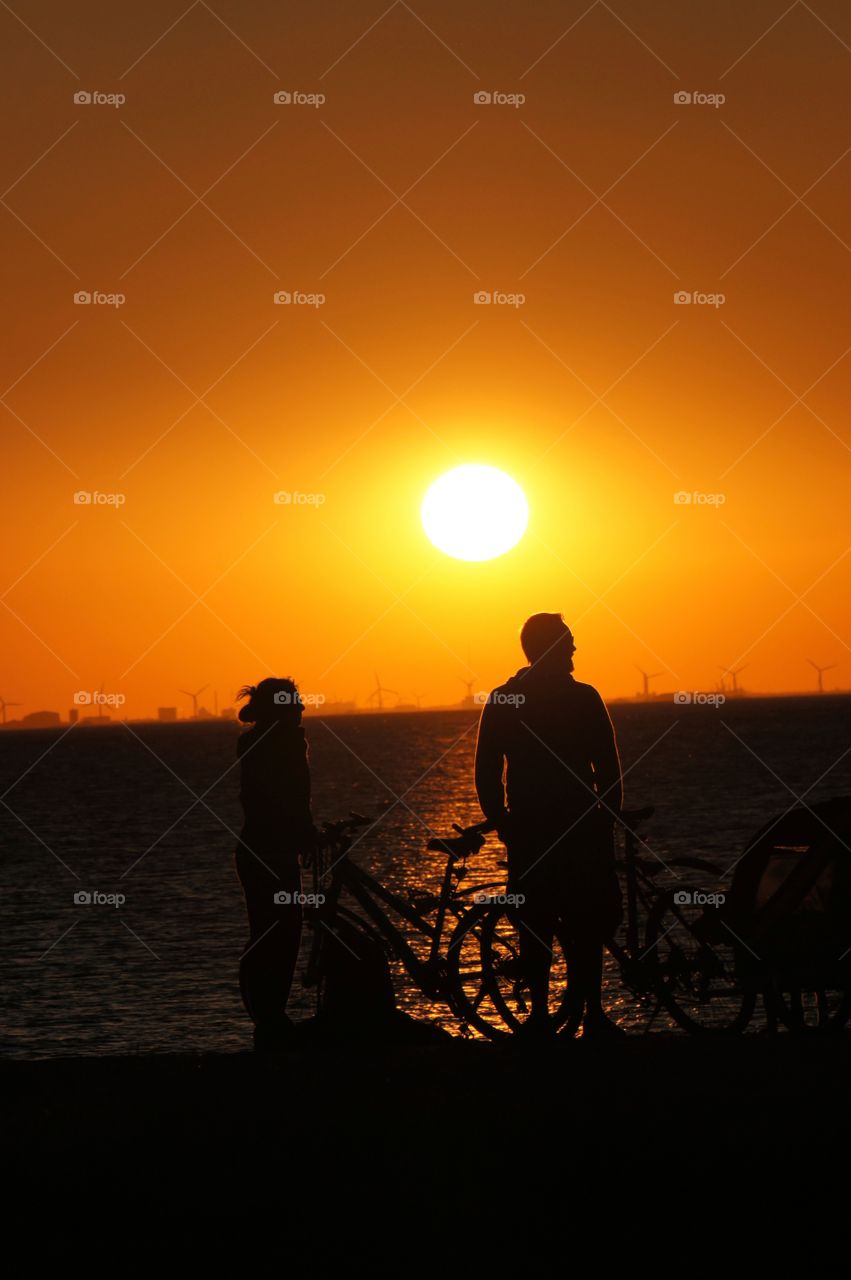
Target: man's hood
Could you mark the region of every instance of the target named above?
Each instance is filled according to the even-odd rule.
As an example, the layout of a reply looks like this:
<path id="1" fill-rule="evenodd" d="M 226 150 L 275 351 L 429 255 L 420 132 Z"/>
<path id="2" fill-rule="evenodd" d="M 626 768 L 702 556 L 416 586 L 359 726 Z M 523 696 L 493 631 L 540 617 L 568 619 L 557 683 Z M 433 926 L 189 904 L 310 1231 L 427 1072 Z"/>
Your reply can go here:
<path id="1" fill-rule="evenodd" d="M 502 692 L 518 694 L 524 690 L 549 688 L 558 689 L 576 684 L 571 671 L 549 670 L 533 667 L 528 665 L 521 668 L 500 687 Z"/>

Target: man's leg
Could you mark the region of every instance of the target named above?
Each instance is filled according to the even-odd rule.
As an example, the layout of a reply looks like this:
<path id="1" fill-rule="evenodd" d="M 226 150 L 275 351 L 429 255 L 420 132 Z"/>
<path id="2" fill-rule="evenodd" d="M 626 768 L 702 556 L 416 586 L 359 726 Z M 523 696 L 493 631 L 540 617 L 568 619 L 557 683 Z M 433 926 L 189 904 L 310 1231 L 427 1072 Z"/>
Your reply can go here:
<path id="1" fill-rule="evenodd" d="M 568 985 L 571 1009 L 581 1016 L 583 1012 L 586 1020 L 603 1015 L 601 999 L 603 952 L 602 942 L 594 935 L 577 931 L 571 938 L 568 949 Z"/>
<path id="2" fill-rule="evenodd" d="M 530 993 L 531 1009 L 531 1019 L 538 1023 L 544 1022 L 549 1014 L 549 985 L 555 918 L 550 910 L 528 901 L 518 908 L 517 916 L 520 946 L 520 959 L 524 977 Z"/>
<path id="3" fill-rule="evenodd" d="M 613 936 L 622 918 L 621 890 L 614 867 L 605 869 L 594 865 L 583 867 L 580 863 L 566 903 L 567 927 L 569 935 L 568 984 L 572 1019 L 576 1022 L 582 1017 L 585 1030 L 616 1030 L 616 1025 L 609 1020 L 602 1006 L 602 980 L 604 945 L 607 938 Z"/>
<path id="4" fill-rule="evenodd" d="M 580 930 L 572 937 L 568 949 L 568 981 L 570 994 L 571 1021 L 575 1029 L 581 1017 L 584 1035 L 603 1035 L 620 1037 L 625 1034 L 622 1028 L 608 1017 L 603 1008 L 601 995 L 604 946 L 598 931 Z"/>

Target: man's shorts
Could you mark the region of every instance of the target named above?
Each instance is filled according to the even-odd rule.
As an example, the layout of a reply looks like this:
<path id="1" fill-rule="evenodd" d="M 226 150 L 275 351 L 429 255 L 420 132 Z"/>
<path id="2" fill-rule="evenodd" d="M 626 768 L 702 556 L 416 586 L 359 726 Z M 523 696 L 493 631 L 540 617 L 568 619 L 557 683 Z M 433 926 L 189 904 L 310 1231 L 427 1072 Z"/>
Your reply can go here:
<path id="1" fill-rule="evenodd" d="M 563 921 L 570 932 L 598 935 L 602 940 L 613 935 L 622 919 L 622 895 L 615 867 L 611 824 L 597 820 L 578 824 L 565 834 L 569 821 L 559 825 L 542 826 L 512 822 L 507 844 L 509 869 L 508 892 L 524 896 L 523 906 L 533 913 L 550 914 Z"/>

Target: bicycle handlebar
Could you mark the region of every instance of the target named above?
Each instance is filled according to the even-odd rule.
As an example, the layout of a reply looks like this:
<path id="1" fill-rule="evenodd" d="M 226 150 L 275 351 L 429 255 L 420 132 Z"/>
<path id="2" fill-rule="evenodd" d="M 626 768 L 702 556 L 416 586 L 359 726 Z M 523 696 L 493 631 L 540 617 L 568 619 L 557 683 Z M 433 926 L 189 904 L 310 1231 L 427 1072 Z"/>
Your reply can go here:
<path id="1" fill-rule="evenodd" d="M 482 847 L 486 834 L 494 830 L 494 824 L 485 819 L 465 828 L 456 823 L 452 823 L 452 829 L 458 834 L 454 837 L 434 837 L 427 842 L 428 850 L 446 853 L 457 858 L 476 852 Z M 361 827 L 370 825 L 373 819 L 351 810 L 347 818 L 323 824 L 319 832 L 321 845 L 332 845 L 341 843 Z M 617 819 L 627 830 L 650 818 L 654 812 L 654 806 L 647 806 L 638 809 L 622 810 Z"/>
<path id="2" fill-rule="evenodd" d="M 351 810 L 348 817 L 334 822 L 325 822 L 319 830 L 320 841 L 323 845 L 338 843 L 345 839 L 360 827 L 368 825 L 374 820 Z"/>

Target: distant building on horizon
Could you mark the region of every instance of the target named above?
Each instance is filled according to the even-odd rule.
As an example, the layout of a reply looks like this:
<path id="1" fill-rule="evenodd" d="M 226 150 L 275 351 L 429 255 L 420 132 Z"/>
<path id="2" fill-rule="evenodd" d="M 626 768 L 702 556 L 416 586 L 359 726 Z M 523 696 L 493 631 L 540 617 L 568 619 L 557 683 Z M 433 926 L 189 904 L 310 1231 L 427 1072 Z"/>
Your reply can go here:
<path id="1" fill-rule="evenodd" d="M 52 728 L 60 726 L 61 722 L 60 714 L 56 711 L 44 710 L 30 713 L 21 718 L 18 723 L 20 727 L 31 728 Z"/>
<path id="2" fill-rule="evenodd" d="M 176 722 L 177 718 L 177 708 L 173 706 L 167 706 L 157 708 L 157 720 L 166 723 Z"/>
<path id="3" fill-rule="evenodd" d="M 79 707 L 72 707 L 68 713 L 68 721 L 69 725 L 74 725 L 78 723 L 79 719 Z"/>

